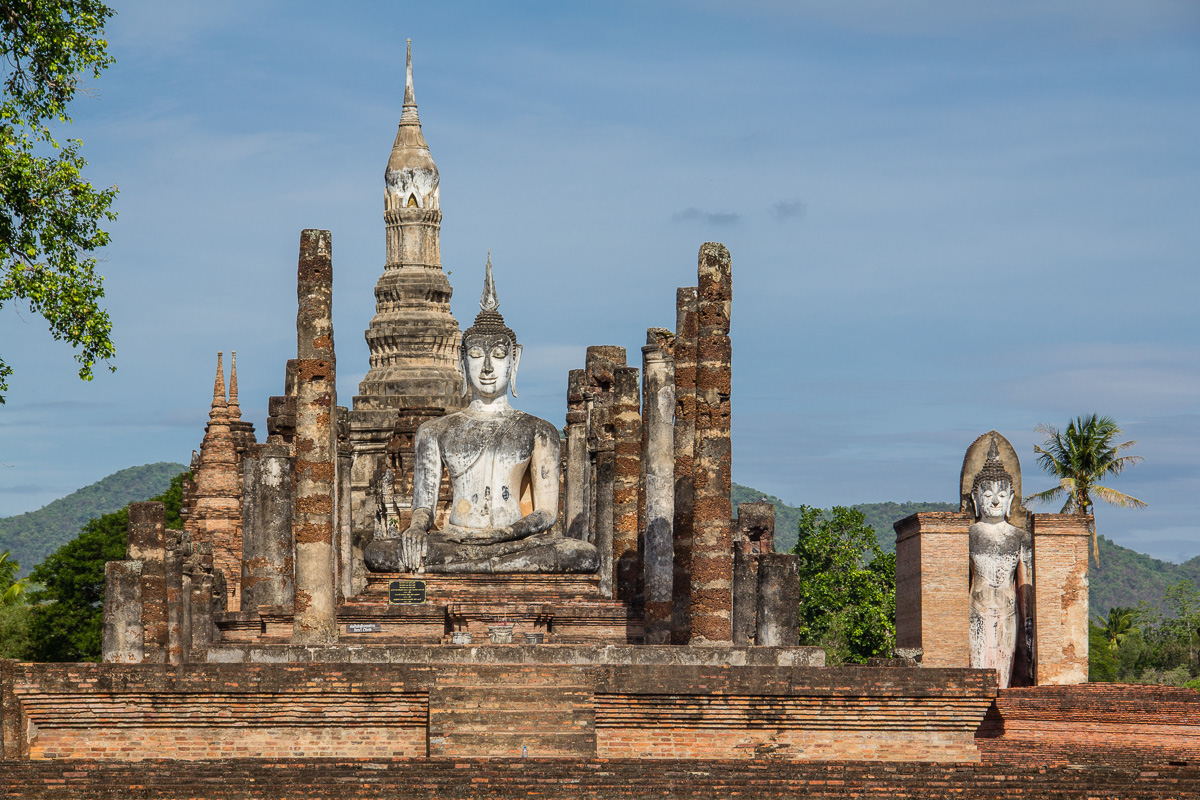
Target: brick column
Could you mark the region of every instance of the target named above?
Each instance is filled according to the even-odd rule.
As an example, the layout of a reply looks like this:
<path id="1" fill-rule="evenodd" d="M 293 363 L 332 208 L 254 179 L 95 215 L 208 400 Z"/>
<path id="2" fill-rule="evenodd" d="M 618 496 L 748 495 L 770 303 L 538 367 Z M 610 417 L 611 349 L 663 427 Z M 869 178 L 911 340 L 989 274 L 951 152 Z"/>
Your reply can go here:
<path id="1" fill-rule="evenodd" d="M 611 415 L 611 408 L 602 406 L 593 408 L 592 419 L 596 432 L 594 449 L 595 457 L 593 498 L 595 503 L 594 512 L 595 544 L 599 552 L 599 564 L 600 590 L 605 597 L 615 597 L 615 557 L 614 533 L 615 519 L 614 496 L 615 458 L 615 440 L 611 433 L 611 425 L 607 422 Z"/>
<path id="2" fill-rule="evenodd" d="M 673 347 L 675 394 L 674 455 L 674 523 L 673 528 L 674 552 L 672 644 L 686 644 L 690 641 L 694 487 L 695 407 L 697 336 L 697 291 L 695 287 L 684 287 L 677 290 L 676 336 Z"/>
<path id="3" fill-rule="evenodd" d="M 332 288 L 331 235 L 328 231 L 310 230 L 302 231 L 299 257 L 297 335 L 298 347 L 293 522 L 295 543 L 294 642 L 300 644 L 320 644 L 336 642 L 334 529 L 336 502 L 336 475 L 334 413 L 336 401 L 331 308 Z"/>
<path id="4" fill-rule="evenodd" d="M 261 605 L 290 605 L 293 600 L 293 564 L 292 495 L 293 471 L 288 445 L 264 444 L 258 446 L 256 455 L 243 460 L 246 490 L 244 501 L 245 520 L 243 528 L 243 609 L 255 611 Z"/>
<path id="5" fill-rule="evenodd" d="M 582 369 L 569 371 L 567 395 L 566 432 L 566 455 L 564 533 L 568 537 L 587 541 L 586 487 L 588 482 L 588 459 L 586 435 L 587 410 L 584 390 L 586 371 Z"/>
<path id="6" fill-rule="evenodd" d="M 896 569 L 897 649 L 923 649 L 922 666 L 964 668 L 969 666 L 969 528 L 973 520 L 969 514 L 957 512 L 925 512 L 912 515 L 895 523 L 897 564 Z"/>
<path id="7" fill-rule="evenodd" d="M 191 594 L 188 613 L 190 620 L 190 649 L 194 651 L 206 649 L 214 639 L 215 627 L 213 618 L 214 598 L 218 591 L 213 574 L 213 558 L 211 545 L 207 543 L 195 543 L 193 557 L 195 567 L 192 575 Z"/>
<path id="8" fill-rule="evenodd" d="M 642 429 L 639 390 L 639 370 L 634 367 L 618 367 L 615 372 L 613 408 L 614 436 L 614 557 L 614 577 L 618 599 L 633 603 L 640 597 L 642 577 L 639 540 L 638 507 Z"/>
<path id="9" fill-rule="evenodd" d="M 669 352 L 670 332 L 650 328 L 647 335 L 647 345 L 643 347 L 643 448 L 642 460 L 645 503 L 645 527 L 643 547 L 644 575 L 644 614 L 647 644 L 669 644 L 671 638 L 674 556 L 672 533 L 674 510 L 674 412 L 675 408 L 674 365 Z"/>
<path id="10" fill-rule="evenodd" d="M 1056 514 L 1032 514 L 1035 633 L 1034 639 L 1036 684 L 1040 685 L 1085 683 L 1088 679 L 1089 549 L 1091 517 Z"/>
<path id="11" fill-rule="evenodd" d="M 165 526 L 165 506 L 160 502 L 131 503 L 128 509 L 127 559 L 142 562 L 140 590 L 142 601 L 143 663 L 167 663 L 168 633 L 168 618 L 166 593 L 164 532 Z"/>
<path id="12" fill-rule="evenodd" d="M 144 657 L 143 642 L 141 584 L 142 562 L 134 560 L 108 561 L 105 566 L 105 580 L 102 643 L 103 663 L 141 663 Z"/>
<path id="13" fill-rule="evenodd" d="M 164 558 L 165 596 L 167 612 L 167 662 L 172 665 L 182 664 L 185 656 L 184 626 L 183 563 L 183 530 L 164 529 Z"/>
<path id="14" fill-rule="evenodd" d="M 734 551 L 732 616 L 733 644 L 737 646 L 747 646 L 755 643 L 756 616 L 758 599 L 758 577 L 759 555 L 736 547 Z"/>
<path id="15" fill-rule="evenodd" d="M 800 557 L 791 554 L 762 553 L 758 558 L 757 581 L 758 581 L 754 644 L 761 646 L 780 646 L 793 647 L 798 644 L 800 586 L 798 570 Z"/>
<path id="16" fill-rule="evenodd" d="M 351 478 L 353 451 L 349 436 L 349 410 L 345 407 L 337 407 L 337 503 L 337 533 L 338 557 L 337 561 L 338 593 L 343 599 L 357 595 L 366 585 L 365 567 L 361 551 L 356 556 L 352 527 Z"/>
<path id="17" fill-rule="evenodd" d="M 731 489 L 730 395 L 731 391 L 731 344 L 729 336 L 732 293 L 730 256 L 726 248 L 719 243 L 706 243 L 700 248 L 698 278 L 698 326 L 696 382 L 696 430 L 694 460 L 694 488 L 692 562 L 691 634 L 693 643 L 732 643 L 732 563 L 733 559 Z"/>

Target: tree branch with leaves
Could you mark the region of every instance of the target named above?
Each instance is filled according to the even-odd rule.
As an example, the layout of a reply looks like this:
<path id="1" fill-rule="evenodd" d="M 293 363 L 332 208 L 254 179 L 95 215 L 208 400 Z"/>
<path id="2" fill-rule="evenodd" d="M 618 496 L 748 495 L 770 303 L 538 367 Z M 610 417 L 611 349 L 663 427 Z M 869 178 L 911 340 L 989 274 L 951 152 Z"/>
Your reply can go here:
<path id="1" fill-rule="evenodd" d="M 107 244 L 110 236 L 100 228 L 101 221 L 116 219 L 111 207 L 117 188 L 97 189 L 82 177 L 87 163 L 80 153 L 80 139 L 55 140 L 51 126 L 71 123 L 68 109 L 85 75 L 96 77 L 113 62 L 103 35 L 104 22 L 114 12 L 97 0 L 0 0 L 0 54 L 4 60 L 3 101 L 0 105 L 0 307 L 12 300 L 27 302 L 30 311 L 44 317 L 55 340 L 66 340 L 76 351 L 80 379 L 91 380 L 96 363 L 115 357 L 109 314 L 99 304 L 105 293 L 93 252 Z M 3 404 L 11 369 L 0 353 L 0 400 Z"/>

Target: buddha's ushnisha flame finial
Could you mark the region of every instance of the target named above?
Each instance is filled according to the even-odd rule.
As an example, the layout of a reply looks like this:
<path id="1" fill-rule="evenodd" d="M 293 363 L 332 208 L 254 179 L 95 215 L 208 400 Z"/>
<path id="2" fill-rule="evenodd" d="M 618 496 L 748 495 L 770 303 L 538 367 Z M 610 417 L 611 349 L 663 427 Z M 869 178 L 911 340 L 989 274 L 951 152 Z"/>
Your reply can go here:
<path id="1" fill-rule="evenodd" d="M 499 305 L 493 275 L 489 249 L 487 255 L 487 259 L 485 267 L 485 280 L 483 292 L 480 303 L 481 309 L 486 312 L 491 311 L 496 311 Z"/>
<path id="2" fill-rule="evenodd" d="M 485 283 L 480 305 L 481 310 L 477 316 L 473 325 L 464 332 L 462 340 L 465 353 L 465 343 L 468 338 L 478 335 L 504 335 L 509 339 L 513 346 L 517 347 L 517 341 L 514 333 L 505 323 L 503 317 L 498 310 L 499 304 L 493 276 L 489 249 L 485 270 Z"/>

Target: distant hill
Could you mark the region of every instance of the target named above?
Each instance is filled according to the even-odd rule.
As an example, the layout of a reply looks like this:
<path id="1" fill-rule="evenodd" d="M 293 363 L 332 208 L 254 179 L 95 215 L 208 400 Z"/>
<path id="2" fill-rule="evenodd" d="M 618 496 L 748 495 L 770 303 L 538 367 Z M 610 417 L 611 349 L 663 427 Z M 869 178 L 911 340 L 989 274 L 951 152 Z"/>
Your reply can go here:
<path id="1" fill-rule="evenodd" d="M 1187 578 L 1200 587 L 1200 555 L 1180 565 L 1162 561 L 1119 545 L 1106 537 L 1100 536 L 1100 565 L 1092 564 L 1090 570 L 1090 612 L 1092 617 L 1104 616 L 1114 606 L 1134 607 L 1142 601 L 1155 605 L 1161 602 L 1165 588 Z M 895 552 L 895 539 L 892 523 L 915 513 L 929 511 L 955 511 L 958 506 L 945 503 L 889 502 L 851 506 L 863 513 L 869 525 L 875 530 L 881 548 L 888 552 Z M 776 549 L 780 552 L 788 552 L 796 543 L 799 509 L 752 488 L 734 484 L 732 493 L 735 506 L 739 502 L 751 502 L 765 499 L 776 506 Z"/>
<path id="2" fill-rule="evenodd" d="M 119 510 L 131 502 L 142 501 L 160 494 L 169 487 L 171 479 L 187 469 L 183 464 L 160 462 L 121 470 L 99 481 L 52 502 L 38 510 L 0 519 L 0 552 L 8 550 L 20 565 L 22 575 L 28 574 L 31 569 L 59 547 L 76 536 L 85 523 L 96 517 Z"/>
<path id="3" fill-rule="evenodd" d="M 1093 561 L 1090 570 L 1090 608 L 1092 617 L 1104 616 L 1112 606 L 1135 607 L 1141 600 L 1156 606 L 1160 602 L 1167 587 L 1187 578 L 1200 587 L 1200 555 L 1180 564 L 1162 561 L 1121 546 L 1101 535 L 1099 539 L 1099 567 Z"/>
<path id="4" fill-rule="evenodd" d="M 892 527 L 893 523 L 914 513 L 933 511 L 955 511 L 959 507 L 947 503 L 929 502 L 885 502 L 855 505 L 850 507 L 862 512 L 868 524 L 874 529 L 881 548 L 886 552 L 895 552 L 895 535 Z M 765 500 L 774 504 L 776 513 L 776 551 L 789 552 L 798 539 L 799 508 L 787 504 L 778 498 L 735 483 L 731 489 L 735 515 L 737 503 Z"/>

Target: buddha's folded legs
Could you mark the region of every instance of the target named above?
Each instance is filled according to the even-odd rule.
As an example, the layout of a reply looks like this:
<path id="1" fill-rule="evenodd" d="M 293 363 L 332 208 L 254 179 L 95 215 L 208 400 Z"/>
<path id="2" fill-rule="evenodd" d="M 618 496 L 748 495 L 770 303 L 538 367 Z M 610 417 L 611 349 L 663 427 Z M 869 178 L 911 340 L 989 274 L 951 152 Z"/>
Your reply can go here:
<path id="1" fill-rule="evenodd" d="M 469 545 L 438 540 L 436 533 L 431 535 L 426 561 L 426 572 L 435 573 L 594 573 L 599 567 L 599 555 L 595 546 L 585 542 L 547 533 L 534 535 L 524 539 L 488 545 Z"/>

